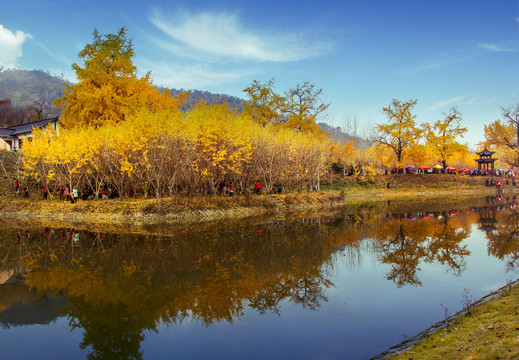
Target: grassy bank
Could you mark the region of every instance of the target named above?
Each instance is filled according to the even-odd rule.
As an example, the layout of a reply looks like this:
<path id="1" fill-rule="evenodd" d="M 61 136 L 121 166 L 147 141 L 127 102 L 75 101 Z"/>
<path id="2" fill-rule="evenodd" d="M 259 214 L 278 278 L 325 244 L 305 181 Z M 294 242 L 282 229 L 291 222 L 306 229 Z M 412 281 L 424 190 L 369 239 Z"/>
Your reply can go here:
<path id="1" fill-rule="evenodd" d="M 390 200 L 392 211 L 402 213 L 420 211 L 426 200 L 428 211 L 443 210 L 446 204 L 454 209 L 471 196 L 485 202 L 483 195 L 496 195 L 497 189 L 484 186 L 485 178 L 449 175 L 400 175 L 379 175 L 373 183 L 358 180 L 351 177 L 336 176 L 330 184 L 324 184 L 321 191 L 297 191 L 287 194 L 266 195 L 206 196 L 185 196 L 179 195 L 161 198 L 126 197 L 121 199 L 79 201 L 73 204 L 62 200 L 57 196 L 42 201 L 40 193 L 33 190 L 29 199 L 15 196 L 12 186 L 5 181 L 0 181 L 0 217 L 12 224 L 17 223 L 26 227 L 75 227 L 93 231 L 103 229 L 104 231 L 137 233 L 163 231 L 170 226 L 216 221 L 228 224 L 246 219 L 257 222 L 262 222 L 272 217 L 306 217 L 309 211 L 316 217 L 317 212 L 323 216 L 331 212 L 340 211 L 386 210 Z M 507 197 L 519 190 L 515 187 L 505 185 L 503 192 Z M 387 188 L 388 181 L 392 185 Z"/>
<path id="2" fill-rule="evenodd" d="M 397 360 L 419 359 L 423 360 L 444 359 L 519 359 L 519 281 L 505 287 L 473 304 L 465 304 L 465 309 L 458 314 L 437 325 L 440 329 L 430 333 L 421 334 L 416 339 L 410 340 L 408 344 L 394 349 L 380 357 Z M 407 348 L 410 343 L 413 347 Z M 394 352 L 399 354 L 393 356 Z M 402 348 L 408 349 L 401 351 Z"/>
<path id="3" fill-rule="evenodd" d="M 361 207 L 384 207 L 389 199 L 393 205 L 412 206 L 409 200 L 427 201 L 437 198 L 442 206 L 451 201 L 454 209 L 459 201 L 471 196 L 496 195 L 497 189 L 483 186 L 484 179 L 443 175 L 395 175 L 379 177 L 375 183 L 362 183 L 350 178 L 343 179 L 342 183 L 334 182 L 332 186 L 326 184 L 323 191 L 319 191 L 269 195 L 238 195 L 230 197 L 225 195 L 205 196 L 187 196 L 177 195 L 158 199 L 154 198 L 129 197 L 106 200 L 78 200 L 75 204 L 61 200 L 56 195 L 52 199 L 42 200 L 39 194 L 33 193 L 29 199 L 16 197 L 13 190 L 9 189 L 0 196 L 0 217 L 29 221 L 35 223 L 60 222 L 60 226 L 76 226 L 73 224 L 88 224 L 102 226 L 136 227 L 157 224 L 188 223 L 206 221 L 230 221 L 254 217 L 259 218 L 280 213 L 316 210 L 336 207 L 349 208 L 353 211 Z M 504 193 L 511 196 L 518 189 L 505 186 Z M 388 181 L 395 185 L 389 189 L 385 186 Z"/>
<path id="4" fill-rule="evenodd" d="M 270 195 L 238 195 L 230 197 L 225 195 L 205 196 L 191 196 L 177 195 L 158 199 L 154 198 L 128 197 L 120 199 L 80 201 L 74 204 L 60 200 L 56 194 L 50 199 L 43 201 L 39 190 L 32 189 L 29 199 L 15 196 L 12 186 L 4 180 L 0 187 L 0 209 L 2 213 L 29 212 L 57 213 L 112 214 L 126 215 L 131 214 L 155 215 L 178 214 L 197 211 L 240 209 L 255 209 L 254 213 L 273 211 L 280 207 L 296 209 L 299 207 L 349 203 L 371 199 L 414 199 L 424 196 L 441 196 L 494 195 L 498 191 L 494 188 L 484 187 L 485 178 L 453 175 L 411 175 L 399 174 L 376 176 L 374 183 L 347 177 L 337 176 L 323 184 L 320 192 L 295 191 L 290 194 L 275 194 L 276 200 Z M 508 193 L 519 193 L 519 187 L 504 185 L 503 192 Z M 390 188 L 386 188 L 389 182 Z"/>

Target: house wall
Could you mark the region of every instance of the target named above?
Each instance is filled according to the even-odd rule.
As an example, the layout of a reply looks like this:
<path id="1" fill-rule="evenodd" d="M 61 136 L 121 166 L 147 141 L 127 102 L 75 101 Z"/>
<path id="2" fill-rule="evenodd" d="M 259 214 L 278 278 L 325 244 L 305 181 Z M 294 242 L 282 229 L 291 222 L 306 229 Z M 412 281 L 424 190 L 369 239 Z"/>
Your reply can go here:
<path id="1" fill-rule="evenodd" d="M 32 141 L 33 135 L 32 130 L 31 132 L 23 133 L 15 135 L 17 137 L 6 139 L 8 138 L 2 139 L 0 137 L 0 141 L 5 141 L 10 148 L 10 150 L 18 150 L 23 149 L 24 145 L 27 141 Z M 60 128 L 56 121 L 52 123 L 50 123 L 46 126 L 52 126 L 56 131 L 59 136 Z M 0 149 L 1 151 L 1 146 Z"/>
<path id="2" fill-rule="evenodd" d="M 31 131 L 31 133 L 27 133 L 25 134 L 19 135 L 17 139 L 16 138 L 17 149 L 23 149 L 25 143 L 32 141 L 33 137 L 34 137 L 32 133 Z"/>

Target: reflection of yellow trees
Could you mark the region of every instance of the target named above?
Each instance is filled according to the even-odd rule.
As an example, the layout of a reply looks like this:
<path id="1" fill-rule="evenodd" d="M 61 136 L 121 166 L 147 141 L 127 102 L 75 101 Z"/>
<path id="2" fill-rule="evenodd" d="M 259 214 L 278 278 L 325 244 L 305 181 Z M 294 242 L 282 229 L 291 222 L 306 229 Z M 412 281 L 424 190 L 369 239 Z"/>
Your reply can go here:
<path id="1" fill-rule="evenodd" d="M 240 318 L 247 306 L 262 312 L 270 311 L 278 314 L 282 302 L 289 301 L 311 309 L 317 308 L 326 298 L 324 291 L 333 284 L 326 278 L 322 266 L 328 262 L 335 248 L 329 244 L 328 226 L 303 222 L 296 222 L 288 226 L 268 225 L 262 227 L 261 235 L 253 228 L 236 230 L 211 227 L 194 235 L 180 229 L 174 238 L 142 238 L 108 235 L 99 242 L 100 234 L 80 233 L 80 241 L 75 243 L 73 234 L 60 236 L 58 231 L 46 242 L 36 242 L 25 258 L 31 270 L 27 275 L 27 284 L 43 292 L 64 293 L 70 301 L 70 309 L 66 310 L 72 326 L 83 328 L 85 333 L 81 347 L 94 349 L 88 354 L 90 358 L 117 357 L 140 358 L 139 345 L 143 338 L 143 330 L 155 330 L 159 322 L 177 323 L 185 319 L 196 319 L 207 325 L 219 321 L 232 321 Z"/>
<path id="2" fill-rule="evenodd" d="M 405 220 L 398 220 L 398 221 L 386 223 L 383 228 L 375 230 L 376 237 L 381 241 L 381 247 L 382 253 L 380 259 L 381 263 L 393 265 L 386 279 L 394 281 L 400 287 L 404 285 L 422 285 L 417 276 L 418 266 L 421 259 L 425 257 L 425 248 L 424 244 L 428 236 L 424 231 L 423 227 L 418 225 L 421 221 L 410 223 Z"/>
<path id="3" fill-rule="evenodd" d="M 420 269 L 418 265 L 422 262 L 429 263 L 436 261 L 443 265 L 447 265 L 449 269 L 453 271 L 455 275 L 460 275 L 465 268 L 464 257 L 470 254 L 465 245 L 460 244 L 470 235 L 470 229 L 460 227 L 452 222 L 445 216 L 442 220 L 432 219 L 417 219 L 413 221 L 404 218 L 388 222 L 383 227 L 375 229 L 373 235 L 380 243 L 381 254 L 380 259 L 382 263 L 391 265 L 391 269 L 386 278 L 393 281 L 400 287 L 406 285 L 422 285 L 417 273 Z"/>
<path id="4" fill-rule="evenodd" d="M 515 210 L 509 210 L 498 213 L 497 218 L 498 221 L 495 225 L 495 230 L 488 232 L 486 235 L 489 241 L 488 244 L 488 252 L 499 259 L 504 259 L 508 256 L 508 268 L 511 270 L 518 265 L 519 255 L 519 213 Z"/>
<path id="5" fill-rule="evenodd" d="M 442 223 L 436 223 L 434 228 L 431 233 L 428 245 L 428 252 L 426 261 L 431 262 L 436 259 L 440 264 L 448 266 L 457 276 L 460 276 L 466 265 L 463 260 L 465 256 L 470 255 L 470 253 L 467 249 L 466 245 L 460 245 L 470 234 L 470 229 L 458 227 L 446 218 Z"/>

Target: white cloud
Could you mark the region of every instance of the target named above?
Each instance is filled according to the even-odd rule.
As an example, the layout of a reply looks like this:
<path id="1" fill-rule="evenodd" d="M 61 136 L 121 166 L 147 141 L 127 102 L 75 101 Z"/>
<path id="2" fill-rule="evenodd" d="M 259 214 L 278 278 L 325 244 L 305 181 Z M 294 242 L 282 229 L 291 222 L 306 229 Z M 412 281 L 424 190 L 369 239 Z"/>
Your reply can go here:
<path id="1" fill-rule="evenodd" d="M 487 43 L 481 43 L 477 46 L 483 49 L 495 52 L 516 52 L 517 50 L 516 48 L 512 48 L 500 45 Z"/>
<path id="2" fill-rule="evenodd" d="M 444 100 L 437 102 L 430 106 L 427 110 L 430 111 L 438 111 L 436 110 L 444 111 L 448 111 L 449 108 L 461 106 L 466 105 L 470 106 L 476 104 L 481 99 L 477 96 L 461 95 L 463 96 L 457 96 Z"/>
<path id="3" fill-rule="evenodd" d="M 165 48 L 180 56 L 199 58 L 205 56 L 205 60 L 209 62 L 236 60 L 245 60 L 281 62 L 297 61 L 303 59 L 320 55 L 329 50 L 332 44 L 321 41 L 310 41 L 306 40 L 308 34 L 297 33 L 273 32 L 256 33 L 245 28 L 235 14 L 225 13 L 201 13 L 195 14 L 180 12 L 175 17 L 167 17 L 155 9 L 150 20 L 158 28 L 170 37 Z"/>
<path id="4" fill-rule="evenodd" d="M 17 59 L 22 56 L 22 46 L 26 39 L 33 37 L 29 34 L 27 34 L 22 31 L 18 30 L 14 32 L 6 28 L 0 24 L 0 66 L 7 68 L 12 68 L 16 67 Z"/>

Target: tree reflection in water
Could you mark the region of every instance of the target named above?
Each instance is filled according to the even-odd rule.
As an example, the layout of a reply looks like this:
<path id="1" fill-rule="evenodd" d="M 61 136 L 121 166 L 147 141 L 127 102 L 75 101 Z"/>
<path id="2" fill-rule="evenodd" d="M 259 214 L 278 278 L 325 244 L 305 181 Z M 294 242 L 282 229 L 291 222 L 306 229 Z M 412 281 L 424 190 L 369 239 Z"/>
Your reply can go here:
<path id="1" fill-rule="evenodd" d="M 400 217 L 395 221 L 387 223 L 385 227 L 379 230 L 375 235 L 380 245 L 380 261 L 385 264 L 391 264 L 391 269 L 386 279 L 394 281 L 398 287 L 409 285 L 421 286 L 422 284 L 418 277 L 419 264 L 437 261 L 441 264 L 446 266 L 457 276 L 461 275 L 465 267 L 464 257 L 471 254 L 462 243 L 470 234 L 468 226 L 462 227 L 458 224 L 449 220 L 448 213 L 434 215 L 436 219 L 431 221 L 430 216 L 426 219 L 412 219 L 412 221 L 407 217 Z"/>
<path id="2" fill-rule="evenodd" d="M 362 261 L 359 248 L 367 245 L 371 254 L 380 262 L 392 266 L 386 277 L 398 286 L 421 285 L 419 277 L 420 264 L 437 261 L 458 276 L 465 270 L 465 257 L 470 254 L 463 242 L 469 236 L 471 226 L 478 221 L 479 208 L 467 207 L 462 210 L 444 211 L 395 211 L 385 214 L 372 210 L 341 214 L 333 218 L 298 219 L 255 226 L 230 226 L 206 225 L 202 227 L 188 226 L 162 233 L 157 231 L 149 235 L 95 233 L 65 229 L 23 231 L 20 239 L 16 230 L 6 229 L 3 233 L 12 235 L 0 242 L 1 250 L 13 255 L 6 260 L 5 264 L 18 265 L 22 258 L 26 271 L 26 283 L 41 293 L 65 294 L 69 303 L 64 311 L 72 328 L 83 329 L 82 349 L 87 349 L 89 359 L 142 359 L 141 345 L 146 331 L 157 331 L 159 323 L 178 324 L 185 320 L 196 320 L 207 326 L 217 322 L 232 322 L 242 318 L 247 307 L 262 313 L 280 314 L 285 303 L 290 302 L 311 310 L 317 309 L 327 300 L 326 289 L 332 286 L 329 271 L 333 268 L 336 255 L 347 256 L 352 266 Z M 513 204 L 495 208 L 499 222 L 494 230 L 488 233 L 489 253 L 499 258 L 510 257 L 511 268 L 516 264 L 519 253 L 517 210 Z"/>
<path id="3" fill-rule="evenodd" d="M 206 325 L 221 321 L 232 322 L 242 317 L 246 307 L 279 314 L 282 301 L 288 301 L 315 310 L 326 299 L 325 290 L 331 285 L 324 266 L 330 263 L 335 248 L 328 243 L 327 226 L 320 226 L 320 218 L 282 224 L 261 225 L 261 233 L 255 228 L 232 229 L 210 226 L 202 230 L 184 229 L 171 236 L 143 236 L 106 234 L 60 230 L 51 231 L 44 239 L 37 233 L 30 240 L 30 251 L 25 254 L 26 266 L 32 270 L 27 275 L 27 284 L 40 290 L 65 293 L 71 305 L 65 310 L 72 327 L 85 330 L 81 348 L 89 350 L 89 358 L 141 358 L 140 345 L 144 337 L 144 331 L 155 331 L 159 323 L 180 323 L 186 319 L 195 319 Z"/>
<path id="4" fill-rule="evenodd" d="M 519 215 L 518 208 L 513 204 L 504 205 L 495 207 L 491 210 L 496 214 L 496 219 L 495 228 L 485 233 L 488 240 L 488 253 L 502 260 L 507 258 L 507 271 L 519 271 Z"/>

